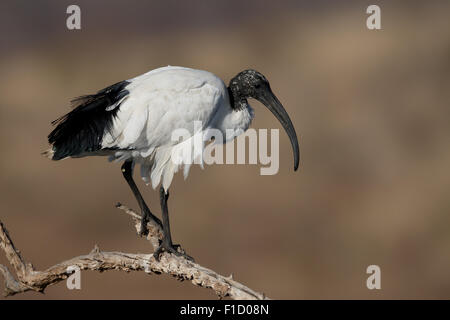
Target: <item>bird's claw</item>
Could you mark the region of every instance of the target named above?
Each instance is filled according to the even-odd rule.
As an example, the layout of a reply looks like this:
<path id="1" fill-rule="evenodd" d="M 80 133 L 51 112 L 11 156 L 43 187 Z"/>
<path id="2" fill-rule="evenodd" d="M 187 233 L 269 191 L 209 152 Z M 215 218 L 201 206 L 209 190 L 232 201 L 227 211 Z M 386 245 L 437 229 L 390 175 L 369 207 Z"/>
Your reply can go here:
<path id="1" fill-rule="evenodd" d="M 177 256 L 183 257 L 188 260 L 194 262 L 194 260 L 191 256 L 187 255 L 181 247 L 180 245 L 176 244 L 167 243 L 163 241 L 154 253 L 154 258 L 158 261 L 160 261 L 160 255 L 164 252 L 171 253 Z"/>

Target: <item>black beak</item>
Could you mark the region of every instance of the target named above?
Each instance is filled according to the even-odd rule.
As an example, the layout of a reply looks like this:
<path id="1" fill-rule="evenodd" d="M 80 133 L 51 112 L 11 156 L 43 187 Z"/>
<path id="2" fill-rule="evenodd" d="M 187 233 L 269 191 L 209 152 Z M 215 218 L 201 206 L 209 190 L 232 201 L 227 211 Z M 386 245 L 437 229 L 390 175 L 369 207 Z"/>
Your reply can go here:
<path id="1" fill-rule="evenodd" d="M 296 133 L 293 125 L 288 114 L 280 102 L 277 98 L 272 92 L 270 87 L 260 93 L 255 98 L 265 105 L 275 116 L 279 121 L 285 130 L 290 140 L 293 149 L 294 159 L 294 170 L 297 171 L 299 164 L 299 147 Z"/>

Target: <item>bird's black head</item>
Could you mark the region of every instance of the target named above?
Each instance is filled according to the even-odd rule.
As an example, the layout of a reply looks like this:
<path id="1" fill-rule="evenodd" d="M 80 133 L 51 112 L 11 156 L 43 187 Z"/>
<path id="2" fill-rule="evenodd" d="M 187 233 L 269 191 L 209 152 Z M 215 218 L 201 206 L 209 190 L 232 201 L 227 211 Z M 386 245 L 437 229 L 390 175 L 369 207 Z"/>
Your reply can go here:
<path id="1" fill-rule="evenodd" d="M 249 69 L 241 72 L 234 77 L 230 81 L 229 88 L 235 100 L 241 100 L 249 98 L 253 98 L 257 99 L 261 92 L 265 90 L 270 90 L 270 86 L 268 81 L 262 74 L 255 70 Z"/>
<path id="2" fill-rule="evenodd" d="M 299 163 L 299 148 L 296 133 L 293 125 L 286 111 L 271 89 L 268 81 L 265 76 L 255 70 L 249 69 L 241 72 L 231 79 L 228 89 L 231 107 L 236 111 L 245 108 L 247 105 L 247 98 L 253 98 L 264 104 L 275 116 L 279 120 L 289 137 L 292 145 L 294 156 L 294 170 L 297 170 Z"/>

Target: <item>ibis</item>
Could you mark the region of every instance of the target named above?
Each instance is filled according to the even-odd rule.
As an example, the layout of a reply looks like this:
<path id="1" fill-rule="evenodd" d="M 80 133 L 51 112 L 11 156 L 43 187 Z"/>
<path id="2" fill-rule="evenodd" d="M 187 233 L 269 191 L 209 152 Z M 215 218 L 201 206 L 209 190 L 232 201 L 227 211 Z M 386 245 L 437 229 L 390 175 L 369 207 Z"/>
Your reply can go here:
<path id="1" fill-rule="evenodd" d="M 195 120 L 202 123 L 201 130 L 215 129 L 223 133 L 225 143 L 249 128 L 255 113 L 248 102 L 249 98 L 256 99 L 269 109 L 279 121 L 289 137 L 292 146 L 294 159 L 294 172 L 299 168 L 299 147 L 295 129 L 285 109 L 272 91 L 268 81 L 260 72 L 250 69 L 242 71 L 231 79 L 228 86 L 218 77 L 210 72 L 182 67 L 169 66 L 152 70 L 134 78 L 116 83 L 95 93 L 78 97 L 72 101 L 74 108 L 68 113 L 51 123 L 56 126 L 48 136 L 48 141 L 52 148 L 43 153 L 53 160 L 91 156 L 109 156 L 110 160 L 122 162 L 121 171 L 139 205 L 142 217 L 140 235 L 148 234 L 147 223 L 151 219 L 162 227 L 163 233 L 159 248 L 154 252 L 154 256 L 158 261 L 162 252 L 166 252 L 192 259 L 179 246 L 173 244 L 170 230 L 168 208 L 169 188 L 175 173 L 183 166 L 185 178 L 193 161 L 181 163 L 171 161 L 175 150 L 184 146 L 186 141 L 173 141 L 171 133 L 178 128 L 188 129 L 192 138 L 200 132 L 192 125 Z M 147 184 L 151 183 L 154 189 L 159 186 L 162 221 L 152 213 L 143 198 L 133 178 L 133 170 L 136 164 L 140 164 L 140 175 Z M 235 135 L 225 134 L 231 130 Z M 192 152 L 191 157 L 199 156 Z"/>

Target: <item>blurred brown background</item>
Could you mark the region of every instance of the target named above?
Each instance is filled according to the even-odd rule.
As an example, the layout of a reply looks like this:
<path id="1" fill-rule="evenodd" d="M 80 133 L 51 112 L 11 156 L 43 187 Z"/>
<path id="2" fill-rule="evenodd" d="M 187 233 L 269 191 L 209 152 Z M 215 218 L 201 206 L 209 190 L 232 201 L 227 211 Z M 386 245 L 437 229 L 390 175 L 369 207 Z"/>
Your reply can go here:
<path id="1" fill-rule="evenodd" d="M 8 1 L 0 3 L 0 136 L 1 150 L 0 216 L 27 261 L 42 269 L 68 258 L 89 252 L 97 243 L 102 250 L 150 252 L 150 244 L 136 236 L 128 218 L 113 207 L 118 200 L 134 208 L 138 207 L 121 174 L 118 164 L 109 164 L 104 158 L 90 158 L 53 162 L 39 155 L 47 146 L 46 136 L 51 130 L 50 122 L 68 111 L 70 98 L 90 93 L 116 82 L 168 64 L 209 70 L 228 82 L 238 71 L 252 67 L 264 73 L 289 113 L 301 139 L 303 171 L 293 173 L 291 144 L 282 130 L 280 134 L 280 172 L 274 176 L 259 176 L 259 166 L 208 166 L 204 171 L 194 167 L 186 183 L 180 174 L 173 183 L 169 203 L 173 237 L 202 264 L 224 274 L 234 273 L 235 279 L 275 299 L 344 298 L 450 298 L 450 106 L 450 3 L 446 1 L 341 1 L 228 1 Z M 68 291 L 64 283 L 48 288 L 45 295 L 26 293 L 11 299 L 37 299 L 124 298 L 151 299 L 216 298 L 210 291 L 175 281 L 169 277 L 111 271 L 102 274 L 82 272 L 82 291 Z M 66 30 L 66 7 L 76 2 L 82 9 L 82 31 Z M 255 128 L 281 128 L 275 118 L 257 102 L 252 102 L 256 111 Z M 382 31 L 371 31 L 366 28 L 366 6 L 377 3 L 381 8 Z M 366 289 L 366 267 L 372 264 L 381 266 L 381 290 Z M 152 210 L 159 214 L 158 193 L 138 182 Z M 8 263 L 1 252 L 0 263 Z"/>

